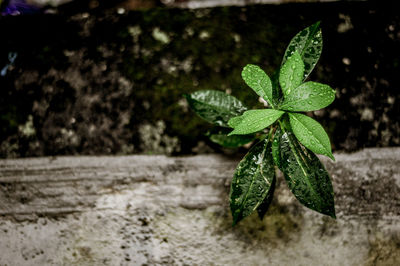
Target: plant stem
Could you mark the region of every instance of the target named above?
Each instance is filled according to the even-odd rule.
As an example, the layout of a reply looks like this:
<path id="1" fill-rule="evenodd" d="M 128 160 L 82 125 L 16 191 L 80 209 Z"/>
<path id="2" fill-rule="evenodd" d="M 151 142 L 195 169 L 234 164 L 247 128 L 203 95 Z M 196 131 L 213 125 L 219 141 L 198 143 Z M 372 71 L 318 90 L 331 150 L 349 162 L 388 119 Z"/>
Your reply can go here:
<path id="1" fill-rule="evenodd" d="M 275 126 L 271 125 L 268 133 L 268 137 L 266 138 L 268 138 L 268 142 L 271 141 L 274 134 L 273 134 L 275 131 L 277 127 L 278 126 Z"/>

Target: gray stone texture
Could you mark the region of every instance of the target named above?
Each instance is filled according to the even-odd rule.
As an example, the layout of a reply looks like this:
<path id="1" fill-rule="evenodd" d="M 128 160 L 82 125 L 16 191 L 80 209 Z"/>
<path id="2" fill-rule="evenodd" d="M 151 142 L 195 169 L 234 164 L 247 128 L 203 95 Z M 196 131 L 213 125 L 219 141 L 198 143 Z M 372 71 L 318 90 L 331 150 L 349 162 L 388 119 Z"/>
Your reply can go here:
<path id="1" fill-rule="evenodd" d="M 72 157 L 53 157 L 26 159 L 0 160 L 0 265 L 273 265 L 400 265 L 400 148 L 364 149 L 354 154 L 337 154 L 335 163 L 322 158 L 332 178 L 335 192 L 337 219 L 332 219 L 309 210 L 299 204 L 290 193 L 280 174 L 273 204 L 262 222 L 253 214 L 233 228 L 228 203 L 229 186 L 237 161 L 220 155 L 206 155 L 187 157 L 148 156 Z"/>

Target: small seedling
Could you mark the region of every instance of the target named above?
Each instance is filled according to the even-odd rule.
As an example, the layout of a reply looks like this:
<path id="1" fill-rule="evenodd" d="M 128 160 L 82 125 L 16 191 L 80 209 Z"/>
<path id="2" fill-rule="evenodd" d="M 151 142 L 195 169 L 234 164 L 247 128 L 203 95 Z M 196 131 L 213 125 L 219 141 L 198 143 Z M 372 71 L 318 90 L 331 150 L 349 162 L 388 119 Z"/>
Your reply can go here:
<path id="1" fill-rule="evenodd" d="M 230 205 L 234 225 L 256 210 L 262 220 L 272 199 L 276 182 L 275 165 L 283 172 L 286 182 L 296 198 L 305 206 L 320 213 L 328 215 L 335 218 L 334 195 L 329 175 L 315 153 L 324 155 L 334 160 L 328 135 L 317 121 L 301 113 L 322 109 L 332 103 L 335 97 L 335 92 L 327 85 L 309 81 L 305 82 L 320 57 L 322 49 L 322 37 L 319 21 L 298 33 L 291 41 L 287 48 L 279 71 L 273 75 L 272 81 L 260 67 L 253 65 L 246 65 L 242 72 L 242 77 L 245 82 L 256 94 L 267 102 L 271 108 L 264 109 L 250 110 L 236 98 L 221 91 L 207 90 L 198 91 L 185 96 L 191 108 L 202 118 L 218 126 L 214 132 L 209 134 L 211 140 L 227 147 L 237 147 L 255 140 L 259 141 L 249 151 L 237 166 L 231 185 L 230 196 Z"/>

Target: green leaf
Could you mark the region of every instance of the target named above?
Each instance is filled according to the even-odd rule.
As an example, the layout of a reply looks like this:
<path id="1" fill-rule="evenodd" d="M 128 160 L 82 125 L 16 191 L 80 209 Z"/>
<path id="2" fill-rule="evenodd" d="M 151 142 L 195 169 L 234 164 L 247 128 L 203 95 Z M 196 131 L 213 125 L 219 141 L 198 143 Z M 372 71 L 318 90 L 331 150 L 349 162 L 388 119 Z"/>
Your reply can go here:
<path id="1" fill-rule="evenodd" d="M 274 162 L 277 167 L 278 165 L 278 168 L 281 168 L 280 153 L 280 140 L 282 135 L 282 131 L 279 125 L 275 132 L 272 143 L 272 153 Z"/>
<path id="2" fill-rule="evenodd" d="M 251 88 L 261 97 L 268 102 L 272 106 L 274 106 L 273 98 L 273 94 L 271 81 L 267 74 L 259 67 L 255 65 L 248 64 L 248 65 L 244 67 L 242 73 L 242 77 L 246 84 Z"/>
<path id="3" fill-rule="evenodd" d="M 227 136 L 227 135 L 231 130 L 232 129 L 221 127 L 215 127 L 206 133 L 206 134 L 212 142 L 213 142 L 227 148 L 236 148 L 242 146 L 251 142 L 257 139 L 255 135 L 254 134 L 244 135 L 239 135 Z"/>
<path id="4" fill-rule="evenodd" d="M 238 116 L 242 114 L 247 108 L 236 98 L 232 96 L 220 91 L 210 90 L 201 90 L 193 93 L 184 95 L 187 100 L 189 105 L 194 112 L 199 116 L 205 120 L 216 125 L 224 127 L 229 127 L 227 123 L 230 118 Z"/>
<path id="5" fill-rule="evenodd" d="M 256 110 L 251 110 L 244 112 L 239 121 L 239 118 L 235 118 L 228 124 L 235 125 L 234 130 L 228 135 L 240 135 L 253 133 L 261 130 L 267 127 L 275 122 L 284 112 L 279 110 L 271 109 L 260 109 Z"/>
<path id="6" fill-rule="evenodd" d="M 273 100 L 274 106 L 278 106 L 280 103 L 283 95 L 281 90 L 279 86 L 279 70 L 281 69 L 277 69 L 273 74 L 271 77 L 272 89 Z"/>
<path id="7" fill-rule="evenodd" d="M 335 98 L 335 91 L 329 86 L 324 84 L 313 82 L 307 82 L 302 84 L 294 90 L 293 90 L 287 95 L 285 97 L 284 101 L 280 107 L 280 109 L 284 110 L 293 111 L 312 111 L 321 109 L 331 104 Z"/>
<path id="8" fill-rule="evenodd" d="M 250 150 L 240 162 L 237 167 L 232 181 L 230 193 L 230 206 L 233 218 L 233 223 L 234 225 L 257 209 L 266 197 L 270 190 L 275 176 L 275 170 L 271 153 L 271 143 L 266 139 L 253 146 Z"/>
<path id="9" fill-rule="evenodd" d="M 276 179 L 275 175 L 274 175 L 271 186 L 266 196 L 260 205 L 258 206 L 257 211 L 258 215 L 261 221 L 263 219 L 265 215 L 268 210 L 273 198 L 274 190 L 275 192 L 276 183 Z"/>
<path id="10" fill-rule="evenodd" d="M 328 136 L 324 129 L 318 122 L 311 118 L 305 115 L 297 113 L 289 113 L 290 125 L 295 135 L 300 142 L 306 147 L 312 151 L 318 154 L 322 154 L 327 156 L 333 160 L 335 160 L 332 154 L 330 141 Z"/>
<path id="11" fill-rule="evenodd" d="M 255 139 L 255 135 L 239 135 L 227 136 L 227 134 L 221 133 L 219 134 L 212 134 L 209 136 L 210 140 L 224 147 L 229 148 L 236 148 L 244 145 L 249 143 Z"/>
<path id="12" fill-rule="evenodd" d="M 285 96 L 291 93 L 294 89 L 300 85 L 303 80 L 304 64 L 299 53 L 296 50 L 288 59 L 284 65 L 281 68 L 279 76 L 279 82 L 281 86 L 284 97 Z"/>
<path id="13" fill-rule="evenodd" d="M 322 52 L 322 48 L 323 44 L 322 35 L 320 27 L 320 22 L 318 22 L 301 31 L 292 39 L 287 48 L 283 59 L 282 66 L 290 56 L 297 50 L 300 54 L 305 66 L 304 71 L 304 76 L 303 80 L 305 80 L 312 71 L 319 59 Z"/>
<path id="14" fill-rule="evenodd" d="M 334 197 L 333 189 L 328 172 L 325 169 L 323 165 L 315 154 L 302 147 L 291 131 L 287 131 L 281 136 L 280 143 L 280 155 L 282 164 L 280 168 L 284 175 L 290 189 L 295 196 L 302 204 L 311 209 L 335 218 Z"/>

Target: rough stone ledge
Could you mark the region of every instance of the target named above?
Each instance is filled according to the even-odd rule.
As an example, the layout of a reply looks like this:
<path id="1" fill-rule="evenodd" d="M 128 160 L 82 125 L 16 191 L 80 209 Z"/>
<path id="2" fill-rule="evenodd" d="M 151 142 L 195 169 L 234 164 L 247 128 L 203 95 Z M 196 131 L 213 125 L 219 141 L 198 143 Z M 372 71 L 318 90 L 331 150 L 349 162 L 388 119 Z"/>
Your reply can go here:
<path id="1" fill-rule="evenodd" d="M 333 179 L 337 214 L 337 221 L 301 207 L 289 192 L 284 181 L 279 181 L 272 206 L 262 222 L 255 215 L 248 218 L 235 227 L 231 227 L 231 218 L 228 205 L 229 186 L 237 161 L 218 155 L 210 155 L 186 157 L 146 156 L 101 157 L 61 157 L 0 160 L 0 265 L 184 265 L 400 265 L 400 148 L 368 149 L 352 154 L 336 154 L 336 163 L 322 158 Z"/>

